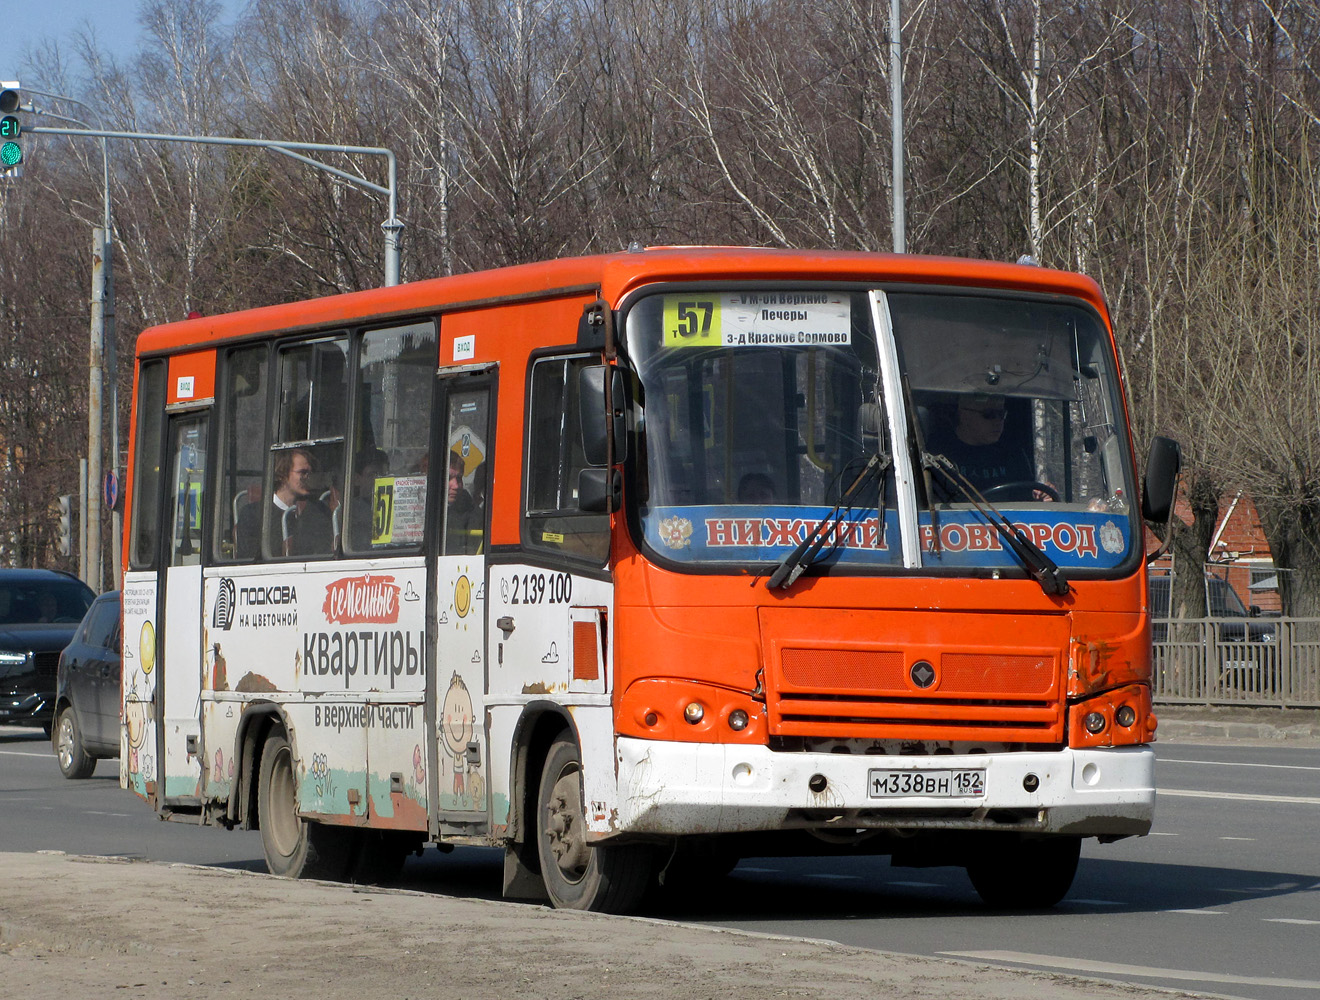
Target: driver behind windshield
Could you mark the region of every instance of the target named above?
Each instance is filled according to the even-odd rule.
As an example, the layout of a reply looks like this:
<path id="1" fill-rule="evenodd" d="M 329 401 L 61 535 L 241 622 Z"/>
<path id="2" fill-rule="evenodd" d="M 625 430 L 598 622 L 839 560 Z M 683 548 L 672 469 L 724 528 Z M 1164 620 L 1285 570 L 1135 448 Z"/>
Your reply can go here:
<path id="1" fill-rule="evenodd" d="M 930 454 L 944 454 L 964 476 L 981 494 L 1010 483 L 1018 488 L 997 490 L 991 499 L 1033 500 L 1031 484 L 1036 478 L 1032 461 L 1025 449 L 1005 434 L 1008 411 L 1006 397 L 986 394 L 960 395 L 955 403 L 931 407 L 932 426 L 925 443 Z M 937 472 L 933 477 L 937 499 L 946 501 L 957 498 L 957 494 Z"/>

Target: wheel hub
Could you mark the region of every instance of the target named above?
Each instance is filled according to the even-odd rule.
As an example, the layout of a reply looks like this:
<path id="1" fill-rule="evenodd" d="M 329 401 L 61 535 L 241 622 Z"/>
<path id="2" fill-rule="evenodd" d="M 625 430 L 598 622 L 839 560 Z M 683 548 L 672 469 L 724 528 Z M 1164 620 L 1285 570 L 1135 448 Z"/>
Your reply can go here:
<path id="1" fill-rule="evenodd" d="M 564 772 L 557 780 L 547 806 L 545 832 L 551 851 L 562 874 L 570 882 L 579 880 L 584 874 L 590 858 L 590 848 L 585 840 L 578 772 L 574 769 Z"/>

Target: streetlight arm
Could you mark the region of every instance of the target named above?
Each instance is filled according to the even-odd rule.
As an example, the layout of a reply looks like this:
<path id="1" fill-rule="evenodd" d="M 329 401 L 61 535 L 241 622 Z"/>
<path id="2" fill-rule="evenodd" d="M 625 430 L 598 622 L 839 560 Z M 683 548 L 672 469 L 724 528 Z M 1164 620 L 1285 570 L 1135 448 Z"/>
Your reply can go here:
<path id="1" fill-rule="evenodd" d="M 398 235 L 403 226 L 397 215 L 397 160 L 393 152 L 387 148 L 230 137 L 195 136 L 85 129 L 81 130 L 37 126 L 25 131 L 40 134 L 184 142 L 202 144 L 251 147 L 272 149 L 343 178 L 353 183 L 388 195 L 388 217 L 382 225 L 385 232 L 385 286 L 391 286 L 399 283 L 399 246 Z M 291 150 L 301 150 L 382 156 L 386 157 L 389 182 L 385 189 L 348 172 L 342 171 L 307 157 L 291 154 Z"/>
<path id="2" fill-rule="evenodd" d="M 313 166 L 325 172 L 338 176 L 355 184 L 381 194 L 388 195 L 392 192 L 389 188 L 376 184 L 354 174 L 334 167 L 298 153 L 281 145 L 270 144 L 265 147 L 271 151 Z"/>

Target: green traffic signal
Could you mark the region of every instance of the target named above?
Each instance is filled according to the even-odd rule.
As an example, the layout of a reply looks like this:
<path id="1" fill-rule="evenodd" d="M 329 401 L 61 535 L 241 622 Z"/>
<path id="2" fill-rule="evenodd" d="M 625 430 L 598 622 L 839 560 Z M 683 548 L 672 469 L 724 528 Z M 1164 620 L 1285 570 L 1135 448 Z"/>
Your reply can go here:
<path id="1" fill-rule="evenodd" d="M 14 113 L 23 110 L 17 82 L 6 81 L 0 88 L 0 141 L 0 170 L 7 170 L 20 165 L 24 159 L 21 145 L 16 141 L 22 132 L 22 127 L 19 117 Z"/>

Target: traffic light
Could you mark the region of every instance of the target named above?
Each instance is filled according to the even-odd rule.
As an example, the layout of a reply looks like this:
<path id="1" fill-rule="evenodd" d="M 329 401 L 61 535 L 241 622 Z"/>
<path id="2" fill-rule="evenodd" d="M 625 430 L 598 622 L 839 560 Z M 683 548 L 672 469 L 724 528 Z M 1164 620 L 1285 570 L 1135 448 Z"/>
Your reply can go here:
<path id="1" fill-rule="evenodd" d="M 23 157 L 22 149 L 19 139 L 22 129 L 19 113 L 23 111 L 19 89 L 20 85 L 18 81 L 0 81 L 0 175 L 12 171 L 16 177 L 20 174 Z"/>
<path id="2" fill-rule="evenodd" d="M 72 554 L 72 544 L 73 512 L 72 503 L 73 497 L 69 495 L 63 495 L 58 498 L 59 504 L 58 549 L 60 555 L 66 557 Z"/>

